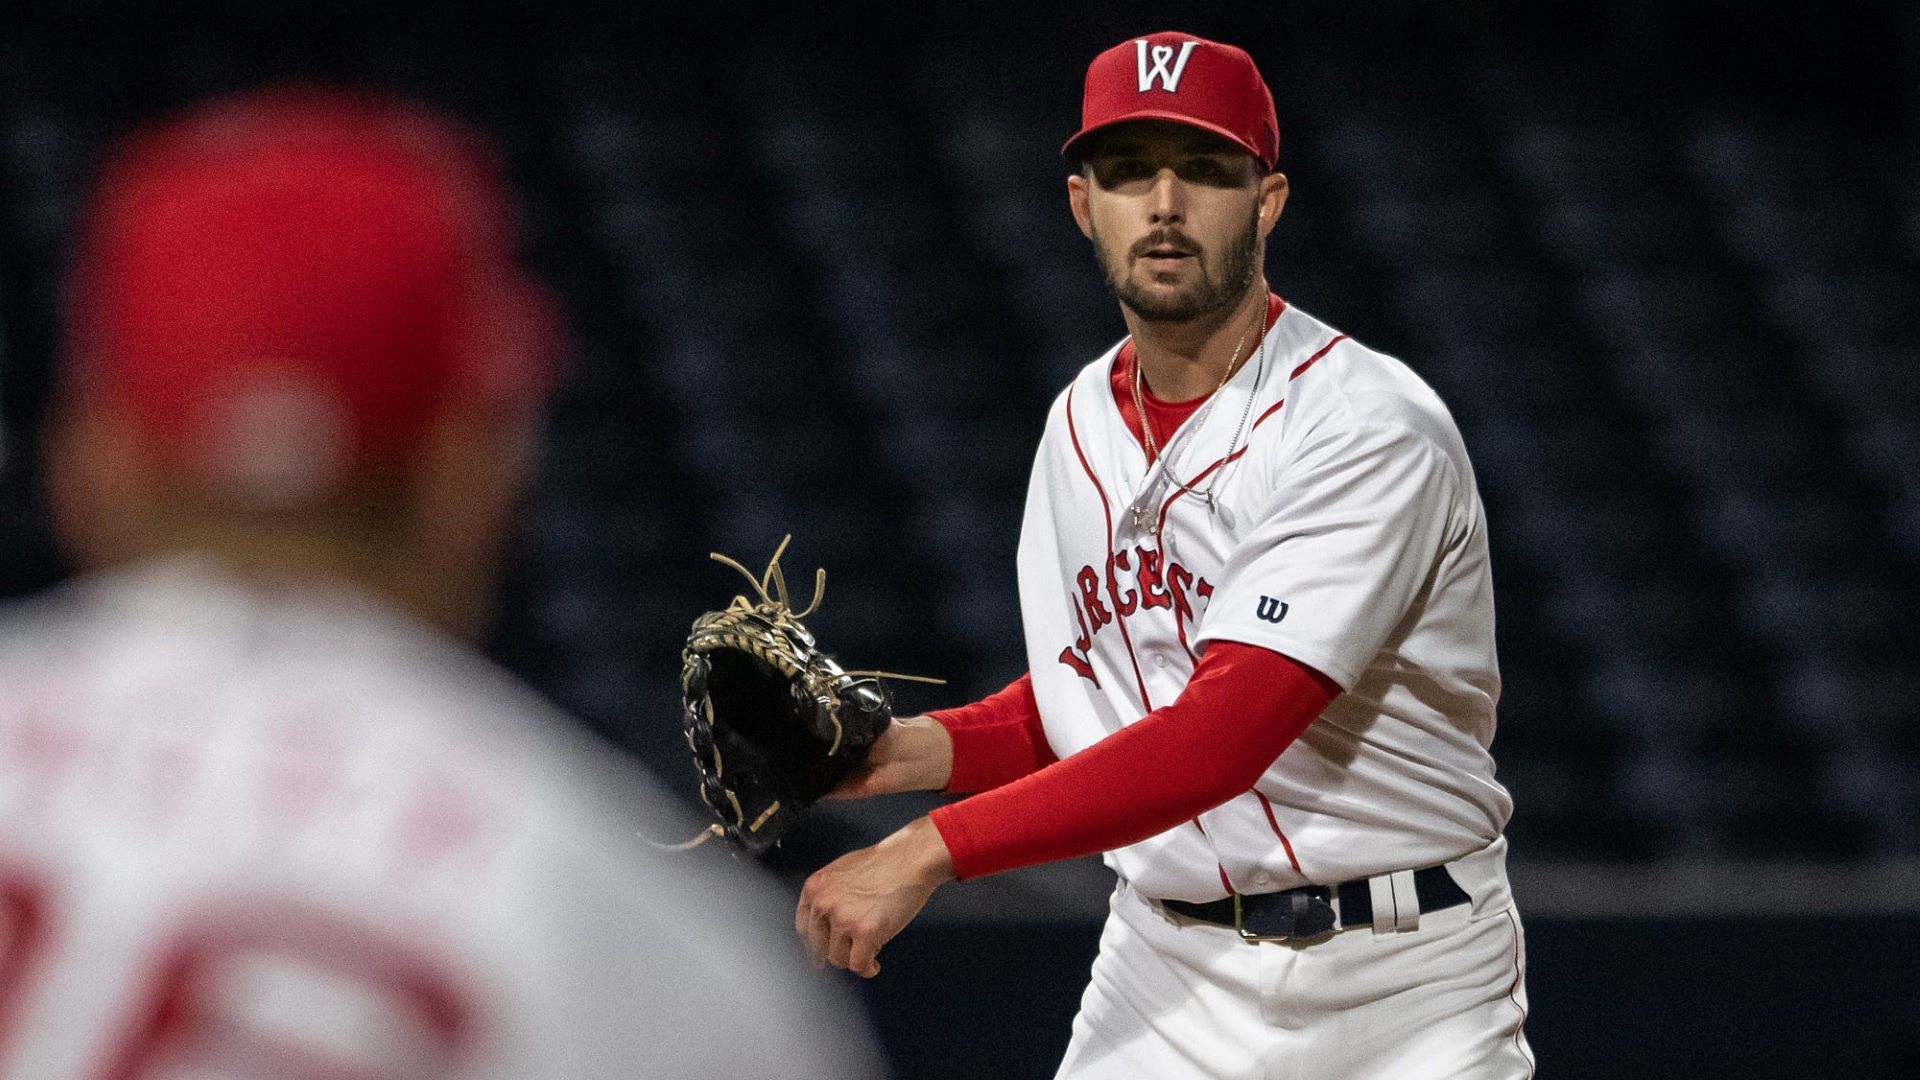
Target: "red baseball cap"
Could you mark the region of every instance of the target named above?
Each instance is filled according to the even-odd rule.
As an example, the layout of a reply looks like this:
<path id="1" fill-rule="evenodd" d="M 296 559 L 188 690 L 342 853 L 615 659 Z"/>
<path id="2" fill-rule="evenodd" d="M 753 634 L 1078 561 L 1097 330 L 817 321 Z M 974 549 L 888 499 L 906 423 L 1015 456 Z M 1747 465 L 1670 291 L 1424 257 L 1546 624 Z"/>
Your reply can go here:
<path id="1" fill-rule="evenodd" d="M 1086 72 L 1081 129 L 1062 146 L 1062 156 L 1076 163 L 1087 138 L 1097 131 L 1125 121 L 1154 119 L 1177 122 L 1214 133 L 1245 149 L 1270 170 L 1278 163 L 1279 131 L 1273 97 L 1250 55 L 1242 49 L 1180 32 L 1166 31 L 1126 41 L 1097 55 Z"/>
<path id="2" fill-rule="evenodd" d="M 485 144 L 452 122 L 414 105 L 341 89 L 300 87 L 259 91 L 215 103 L 137 134 L 112 154 L 88 209 L 69 284 L 67 374 L 79 394 L 108 396 L 124 408 L 148 444 L 226 493 L 264 502 L 297 503 L 323 497 L 354 473 L 407 454 L 446 401 L 458 395 L 543 397 L 558 357 L 558 309 L 515 261 L 507 194 Z"/>

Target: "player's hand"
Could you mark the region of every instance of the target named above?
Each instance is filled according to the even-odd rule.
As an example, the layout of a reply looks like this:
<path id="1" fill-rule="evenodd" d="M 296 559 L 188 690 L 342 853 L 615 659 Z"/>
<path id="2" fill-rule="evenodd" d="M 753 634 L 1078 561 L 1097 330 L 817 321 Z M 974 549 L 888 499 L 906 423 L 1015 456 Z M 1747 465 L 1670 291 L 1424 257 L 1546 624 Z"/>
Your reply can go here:
<path id="1" fill-rule="evenodd" d="M 825 798 L 847 800 L 912 791 L 936 791 L 946 788 L 952 774 L 953 754 L 951 737 L 940 723 L 928 717 L 895 718 L 889 728 L 875 741 L 861 765 Z"/>
<path id="2" fill-rule="evenodd" d="M 922 910 L 935 888 L 954 877 L 949 851 L 928 817 L 920 817 L 874 846 L 846 854 L 810 876 L 802 887 L 794 924 L 816 964 L 830 964 L 871 979 L 881 971 L 876 954 Z"/>

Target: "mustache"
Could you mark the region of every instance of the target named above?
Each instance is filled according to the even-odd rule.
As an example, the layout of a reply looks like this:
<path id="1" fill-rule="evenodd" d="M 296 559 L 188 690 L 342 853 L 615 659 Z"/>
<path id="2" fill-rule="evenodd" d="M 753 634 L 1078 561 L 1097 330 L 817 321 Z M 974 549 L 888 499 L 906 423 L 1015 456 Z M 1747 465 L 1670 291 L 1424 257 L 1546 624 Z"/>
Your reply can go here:
<path id="1" fill-rule="evenodd" d="M 1129 259 L 1137 259 L 1143 257 L 1150 251 L 1161 249 L 1170 250 L 1182 255 L 1194 256 L 1201 254 L 1201 247 L 1177 229 L 1163 228 L 1154 231 L 1135 243 L 1129 250 Z"/>

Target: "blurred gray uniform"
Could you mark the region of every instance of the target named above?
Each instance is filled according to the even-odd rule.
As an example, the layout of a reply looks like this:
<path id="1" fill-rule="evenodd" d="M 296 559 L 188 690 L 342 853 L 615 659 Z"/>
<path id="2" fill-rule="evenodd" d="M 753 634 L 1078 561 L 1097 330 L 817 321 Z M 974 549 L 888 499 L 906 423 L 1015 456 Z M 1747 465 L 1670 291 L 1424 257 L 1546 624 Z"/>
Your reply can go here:
<path id="1" fill-rule="evenodd" d="M 880 1074 L 863 1019 L 805 968 L 782 929 L 787 898 L 748 869 L 706 857 L 653 855 L 639 838 L 686 828 L 648 784 L 508 677 L 462 647 L 359 592 L 241 580 L 212 563 L 181 560 L 110 573 L 16 608 L 0 625 L 0 1076 L 17 1080 L 173 1077 L 273 1077 L 299 1080 L 860 1077 Z"/>

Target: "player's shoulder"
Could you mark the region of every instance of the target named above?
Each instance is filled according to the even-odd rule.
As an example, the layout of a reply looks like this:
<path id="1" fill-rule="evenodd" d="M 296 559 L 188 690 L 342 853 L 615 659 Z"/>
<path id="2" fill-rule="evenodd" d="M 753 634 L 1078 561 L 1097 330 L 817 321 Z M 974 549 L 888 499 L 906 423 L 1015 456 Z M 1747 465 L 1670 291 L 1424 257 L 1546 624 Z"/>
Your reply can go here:
<path id="1" fill-rule="evenodd" d="M 0 679 L 17 690 L 16 699 L 84 702 L 70 723 L 109 729 L 154 694 L 175 695 L 212 720 L 207 735 L 272 753 L 303 726 L 323 721 L 341 753 L 366 775 L 412 776 L 430 767 L 509 818 L 614 816 L 626 826 L 636 814 L 680 823 L 667 807 L 643 794 L 650 785 L 584 728 L 507 670 L 371 595 L 343 587 L 262 583 L 208 560 L 175 557 L 78 577 L 40 595 L 0 607 Z"/>
<path id="2" fill-rule="evenodd" d="M 58 716 L 71 754 L 116 766 L 66 770 L 70 791 L 135 759 L 111 755 L 166 745 L 170 774 L 181 777 L 174 830 L 191 841 L 163 849 L 141 817 L 142 841 L 156 850 L 193 852 L 166 867 L 165 881 L 190 880 L 208 893 L 239 887 L 247 896 L 295 896 L 360 923 L 421 934 L 423 948 L 452 950 L 480 979 L 497 980 L 511 973 L 514 998 L 543 1015 L 565 1013 L 573 1018 L 567 1036 L 603 1053 L 657 1036 L 660 1021 L 684 1025 L 729 1009 L 762 1018 L 769 1037 L 750 1046 L 712 1051 L 714 1067 L 731 1075 L 764 1075 L 783 1063 L 795 1076 L 868 1076 L 873 1070 L 845 1063 L 864 1047 L 831 1045 L 819 1032 L 852 1032 L 850 1005 L 780 958 L 789 903 L 776 881 L 711 849 L 679 857 L 649 850 L 642 837 L 685 840 L 703 823 L 669 798 L 637 764 L 603 744 L 534 690 L 469 647 L 368 596 L 329 587 L 262 587 L 207 563 L 170 561 L 80 578 L 0 609 L 0 743 L 45 730 L 37 714 Z M 63 810 L 41 834 L 24 833 L 34 823 L 10 822 L 7 843 L 57 844 L 64 860 L 117 851 L 122 815 L 115 801 L 73 799 L 47 804 Z M 134 859 L 99 870 L 99 880 L 140 883 L 148 870 Z M 667 1019 L 632 1025 L 632 1002 Z M 281 798 L 268 780 L 286 776 L 301 793 Z M 164 707 L 163 694 L 179 694 L 192 708 Z M 285 821 L 325 820 L 311 831 Z"/>
<path id="3" fill-rule="evenodd" d="M 70 584 L 62 584 L 43 591 L 9 599 L 0 604 L 0 671 L 37 668 L 43 659 L 59 651 L 62 644 L 73 637 L 76 630 Z"/>
<path id="4" fill-rule="evenodd" d="M 1073 377 L 1056 394 L 1049 408 L 1048 419 L 1049 426 L 1065 423 L 1070 407 L 1077 413 L 1082 407 L 1080 403 L 1096 400 L 1107 390 L 1114 361 L 1120 350 L 1129 339 L 1124 337 L 1110 345 L 1076 371 Z"/>
<path id="5" fill-rule="evenodd" d="M 1462 440 L 1450 411 L 1435 390 L 1399 357 L 1370 346 L 1290 304 L 1273 328 L 1275 352 L 1287 380 L 1286 406 L 1303 428 L 1364 428 L 1396 432 L 1427 442 L 1451 456 L 1465 457 Z"/>
<path id="6" fill-rule="evenodd" d="M 551 837 L 566 829 L 581 841 L 590 836 L 664 836 L 680 840 L 698 826 L 686 808 L 666 796 L 652 775 L 518 676 L 462 643 L 412 623 L 406 615 L 385 610 L 370 617 L 391 622 L 390 648 L 365 650 L 343 661 L 342 670 L 359 681 L 350 692 L 380 730 L 363 729 L 372 753 L 397 762 L 436 761 L 476 787 L 474 792 L 514 827 Z"/>

